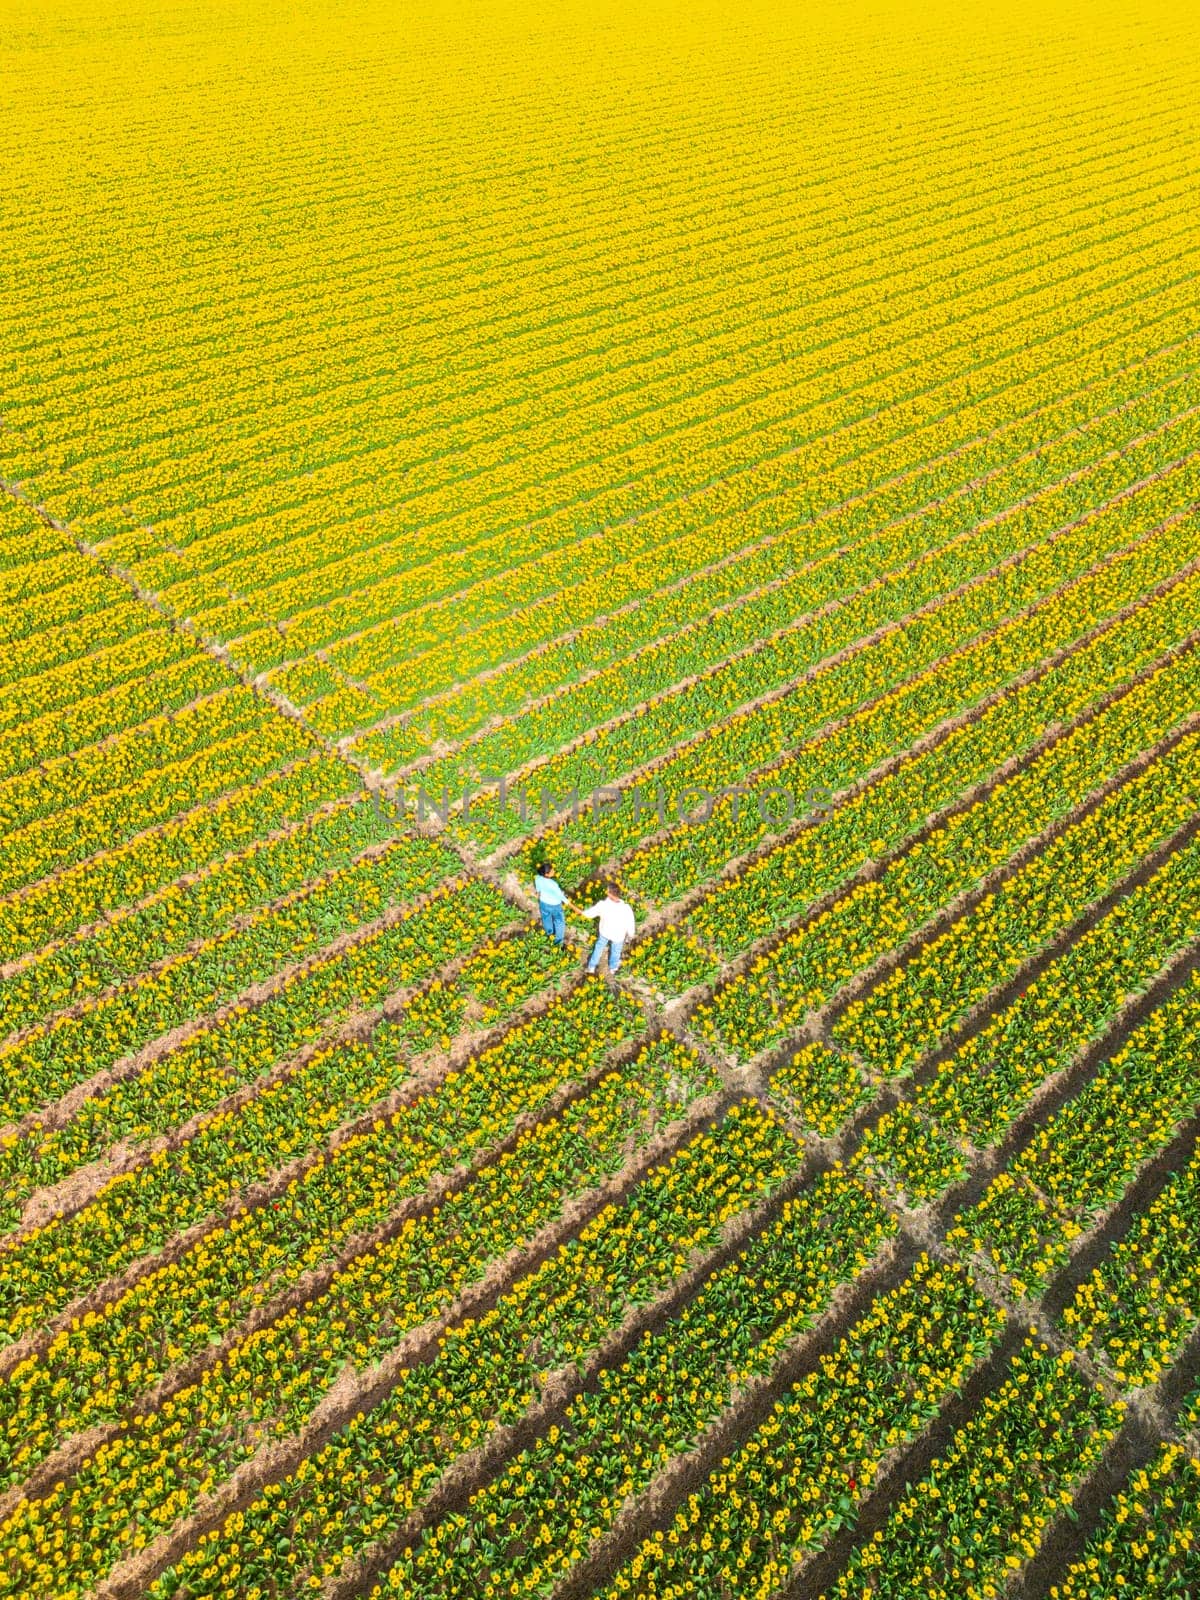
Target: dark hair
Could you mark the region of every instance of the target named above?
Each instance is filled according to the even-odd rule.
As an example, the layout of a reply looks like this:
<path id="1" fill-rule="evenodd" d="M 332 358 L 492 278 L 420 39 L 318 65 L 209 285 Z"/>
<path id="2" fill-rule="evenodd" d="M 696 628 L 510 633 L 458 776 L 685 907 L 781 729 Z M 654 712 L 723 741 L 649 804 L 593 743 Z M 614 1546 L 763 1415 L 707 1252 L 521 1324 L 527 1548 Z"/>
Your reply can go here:
<path id="1" fill-rule="evenodd" d="M 605 889 L 606 893 L 620 895 L 620 890 L 619 886 L 614 880 L 609 880 L 605 885 Z"/>
<path id="2" fill-rule="evenodd" d="M 537 864 L 536 869 L 537 874 L 544 877 L 549 877 L 551 874 L 551 865 L 548 861 L 542 860 Z"/>

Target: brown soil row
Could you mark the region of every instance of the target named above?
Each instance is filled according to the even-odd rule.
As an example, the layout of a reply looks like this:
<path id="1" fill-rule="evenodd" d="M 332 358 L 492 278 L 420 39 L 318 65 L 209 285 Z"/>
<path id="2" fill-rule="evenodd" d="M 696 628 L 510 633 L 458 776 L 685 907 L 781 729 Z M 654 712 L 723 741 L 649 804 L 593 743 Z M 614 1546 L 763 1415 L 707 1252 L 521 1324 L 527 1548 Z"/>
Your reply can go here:
<path id="1" fill-rule="evenodd" d="M 696 1102 L 684 1117 L 662 1129 L 612 1177 L 566 1200 L 558 1219 L 539 1230 L 530 1241 L 495 1261 L 484 1276 L 462 1292 L 444 1313 L 415 1329 L 376 1366 L 360 1374 L 350 1367 L 297 1435 L 264 1446 L 219 1489 L 203 1497 L 188 1514 L 145 1549 L 119 1563 L 95 1592 L 96 1600 L 134 1600 L 162 1570 L 176 1562 L 206 1532 L 218 1526 L 229 1515 L 249 1504 L 265 1486 L 290 1475 L 304 1458 L 318 1450 L 355 1415 L 380 1403 L 405 1369 L 433 1358 L 446 1329 L 462 1319 L 484 1316 L 515 1283 L 537 1269 L 606 1206 L 621 1201 L 652 1168 L 720 1119 L 732 1101 L 724 1092 Z M 401 1223 L 392 1219 L 353 1252 L 358 1254 L 395 1232 Z M 288 1297 L 297 1304 L 314 1297 L 321 1286 L 303 1286 Z M 262 1321 L 256 1316 L 243 1324 L 229 1344 L 237 1343 Z M 159 1404 L 166 1394 L 154 1396 L 153 1404 Z M 205 1355 L 205 1368 L 215 1362 Z M 172 1382 L 171 1392 L 184 1385 Z M 61 1468 L 52 1482 L 63 1478 Z"/>
<path id="2" fill-rule="evenodd" d="M 252 1309 L 219 1340 L 170 1370 L 147 1391 L 127 1396 L 123 1418 L 151 1411 L 194 1382 L 247 1337 L 324 1292 L 353 1260 L 395 1237 L 409 1220 L 432 1213 L 448 1194 L 467 1185 L 517 1146 L 523 1135 L 552 1120 L 589 1094 L 606 1073 L 631 1061 L 648 1040 L 644 1034 L 608 1050 L 602 1064 L 581 1079 L 565 1082 L 537 1108 L 516 1116 L 506 1134 L 465 1161 L 434 1175 L 423 1190 L 403 1198 L 379 1225 L 349 1236 L 327 1259 L 297 1277 Z M 99 1287 L 57 1318 L 52 1327 L 31 1333 L 4 1353 L 6 1374 L 22 1359 L 44 1352 L 55 1335 L 89 1310 L 100 1311 L 152 1271 L 182 1258 L 199 1239 L 216 1234 L 228 1216 L 243 1209 L 235 1200 L 217 1217 L 173 1237 L 158 1255 L 133 1264 L 121 1277 Z M 118 1435 L 125 1423 L 118 1421 L 67 1439 L 61 1448 L 35 1468 L 27 1480 L 0 1495 L 0 1522 L 18 1498 L 36 1498 L 93 1452 L 97 1443 Z M 682 1130 L 676 1145 L 717 1120 L 735 1097 L 724 1091 L 697 1100 L 677 1125 Z M 290 1168 L 277 1173 L 254 1201 L 256 1209 L 284 1191 L 293 1174 Z M 309 1156 L 303 1164 L 311 1167 L 317 1158 Z"/>
<path id="3" fill-rule="evenodd" d="M 208 1032 L 233 1016 L 254 1011 L 293 982 L 400 923 L 441 896 L 441 889 L 465 887 L 465 877 L 456 874 L 401 905 L 392 905 L 381 916 L 344 933 L 302 959 L 279 968 L 275 972 L 210 1011 L 191 1018 L 151 1040 L 135 1052 L 74 1086 L 54 1103 L 25 1114 L 19 1122 L 0 1129 L 0 1135 L 26 1137 L 67 1125 L 85 1102 L 107 1091 L 116 1083 L 135 1076 L 202 1033 Z"/>
<path id="4" fill-rule="evenodd" d="M 820 1358 L 831 1351 L 865 1313 L 876 1297 L 896 1287 L 910 1270 L 917 1253 L 904 1239 L 893 1238 L 882 1245 L 869 1265 L 859 1275 L 836 1290 L 825 1312 L 791 1342 L 770 1373 L 749 1383 L 704 1434 L 694 1448 L 674 1458 L 644 1492 L 630 1501 L 607 1532 L 594 1542 L 585 1559 L 553 1589 L 553 1600 L 585 1600 L 609 1580 L 625 1558 L 654 1530 L 668 1526 L 679 1503 L 702 1484 L 720 1460 L 732 1454 L 766 1419 L 780 1395 L 817 1368 Z"/>
<path id="5" fill-rule="evenodd" d="M 211 1216 L 175 1234 L 167 1244 L 137 1259 L 118 1274 L 99 1283 L 39 1328 L 29 1330 L 0 1353 L 0 1380 L 22 1360 L 43 1353 L 53 1338 L 89 1311 L 99 1311 L 120 1299 L 144 1278 L 185 1256 L 201 1239 L 218 1233 L 233 1216 L 262 1208 L 285 1193 L 289 1185 L 338 1150 L 344 1143 L 370 1130 L 375 1122 L 436 1091 L 473 1057 L 498 1044 L 512 1030 L 544 1013 L 556 998 L 569 992 L 580 980 L 577 974 L 567 974 L 555 987 L 537 992 L 505 1020 L 459 1037 L 451 1051 L 426 1063 L 410 1079 L 354 1118 L 343 1123 L 314 1148 L 275 1169 L 268 1178 L 232 1192 Z M 247 1087 L 162 1139 L 129 1151 L 125 1165 L 100 1169 L 100 1163 L 82 1170 L 78 1192 L 72 1191 L 68 1207 L 62 1192 L 74 1179 L 65 1180 L 53 1190 L 65 1215 L 82 1207 L 114 1172 L 145 1164 L 157 1149 L 176 1150 L 219 1110 L 237 1109 L 259 1095 L 267 1085 L 295 1072 L 316 1054 L 334 1044 L 367 1038 L 393 1005 L 413 991 L 399 991 L 375 1011 L 354 1016 L 333 1033 L 311 1043 L 279 1066 L 269 1077 Z M 592 1087 L 614 1061 L 621 1065 L 627 1057 L 619 1048 L 606 1064 L 550 1098 L 534 1120 L 543 1120 Z M 530 1114 L 522 1114 L 509 1138 L 480 1152 L 462 1171 L 487 1164 L 525 1130 Z M 25 1230 L 5 1240 L 5 1248 L 19 1249 Z"/>
<path id="6" fill-rule="evenodd" d="M 948 1394 L 927 1426 L 909 1444 L 896 1447 L 886 1453 L 870 1488 L 859 1504 L 854 1522 L 836 1532 L 830 1540 L 798 1563 L 786 1585 L 779 1591 L 777 1600 L 811 1600 L 828 1592 L 855 1548 L 869 1542 L 911 1484 L 920 1480 L 984 1401 L 1004 1381 L 1010 1360 L 1020 1347 L 1023 1331 L 1009 1322 L 993 1350 L 976 1365 L 958 1389 Z"/>
<path id="7" fill-rule="evenodd" d="M 1169 1371 L 1150 1389 L 1133 1391 L 1124 1426 L 1074 1494 L 1070 1508 L 1061 1511 L 1044 1535 L 1037 1551 L 1008 1590 L 1009 1600 L 1048 1600 L 1050 1587 L 1060 1581 L 1071 1564 L 1079 1559 L 1113 1497 L 1122 1489 L 1130 1472 L 1149 1464 L 1164 1444 L 1176 1436 L 1171 1420 L 1179 1404 L 1200 1378 L 1200 1323 L 1198 1319 Z"/>

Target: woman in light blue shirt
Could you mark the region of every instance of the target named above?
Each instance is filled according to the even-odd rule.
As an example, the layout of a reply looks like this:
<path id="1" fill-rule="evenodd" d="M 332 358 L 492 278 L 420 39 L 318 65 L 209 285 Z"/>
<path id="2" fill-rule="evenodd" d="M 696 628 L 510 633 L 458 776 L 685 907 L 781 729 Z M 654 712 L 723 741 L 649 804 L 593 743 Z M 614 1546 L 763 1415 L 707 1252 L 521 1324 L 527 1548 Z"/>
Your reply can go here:
<path id="1" fill-rule="evenodd" d="M 534 888 L 538 899 L 542 925 L 545 931 L 551 935 L 559 946 L 563 946 L 565 935 L 565 919 L 564 906 L 572 904 L 554 877 L 552 865 L 547 861 L 538 862 L 534 878 Z"/>

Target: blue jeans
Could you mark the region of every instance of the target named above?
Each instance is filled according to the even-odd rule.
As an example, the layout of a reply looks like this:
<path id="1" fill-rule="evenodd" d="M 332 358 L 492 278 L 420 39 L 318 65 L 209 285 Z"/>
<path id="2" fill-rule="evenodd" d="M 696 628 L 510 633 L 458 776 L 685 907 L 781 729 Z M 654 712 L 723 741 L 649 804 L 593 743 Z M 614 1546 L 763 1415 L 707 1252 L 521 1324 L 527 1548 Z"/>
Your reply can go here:
<path id="1" fill-rule="evenodd" d="M 608 969 L 610 973 L 615 973 L 620 968 L 623 940 L 611 940 L 599 935 L 588 962 L 588 970 L 593 972 L 597 969 L 605 948 L 609 946 L 609 962 Z"/>
<path id="2" fill-rule="evenodd" d="M 565 936 L 565 916 L 562 904 L 554 905 L 539 901 L 539 907 L 543 929 L 554 937 L 556 943 L 562 946 Z"/>

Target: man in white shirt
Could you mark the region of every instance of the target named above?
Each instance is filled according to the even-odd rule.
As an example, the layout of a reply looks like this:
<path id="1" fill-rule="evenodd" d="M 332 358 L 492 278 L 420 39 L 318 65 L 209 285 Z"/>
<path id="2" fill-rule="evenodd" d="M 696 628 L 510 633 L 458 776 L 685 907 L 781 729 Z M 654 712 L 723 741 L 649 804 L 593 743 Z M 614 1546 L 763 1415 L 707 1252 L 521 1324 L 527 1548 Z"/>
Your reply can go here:
<path id="1" fill-rule="evenodd" d="M 606 897 L 581 913 L 586 917 L 599 919 L 598 936 L 588 963 L 588 974 L 597 975 L 599 962 L 607 946 L 609 952 L 609 973 L 614 975 L 620 966 L 623 946 L 634 936 L 636 929 L 634 914 L 630 905 L 622 898 L 616 885 L 610 882 L 606 887 Z"/>

